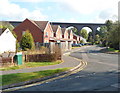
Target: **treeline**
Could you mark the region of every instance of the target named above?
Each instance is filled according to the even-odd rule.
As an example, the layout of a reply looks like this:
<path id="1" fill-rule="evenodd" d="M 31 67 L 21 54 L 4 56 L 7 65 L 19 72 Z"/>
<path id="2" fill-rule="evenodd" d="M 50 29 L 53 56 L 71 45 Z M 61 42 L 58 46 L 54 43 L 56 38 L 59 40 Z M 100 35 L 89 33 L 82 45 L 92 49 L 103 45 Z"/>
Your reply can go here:
<path id="1" fill-rule="evenodd" d="M 98 33 L 100 41 L 102 46 L 113 48 L 119 50 L 120 38 L 120 22 L 118 21 L 114 22 L 110 20 L 107 20 L 106 22 L 106 26 L 102 26 L 100 29 L 99 33 Z"/>

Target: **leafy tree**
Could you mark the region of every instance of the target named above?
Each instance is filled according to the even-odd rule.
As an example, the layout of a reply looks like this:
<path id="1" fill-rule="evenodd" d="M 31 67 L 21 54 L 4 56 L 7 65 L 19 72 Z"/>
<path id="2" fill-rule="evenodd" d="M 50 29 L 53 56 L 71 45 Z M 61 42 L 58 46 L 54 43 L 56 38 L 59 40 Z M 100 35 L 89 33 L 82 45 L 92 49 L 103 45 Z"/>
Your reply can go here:
<path id="1" fill-rule="evenodd" d="M 88 35 L 88 40 L 86 41 L 91 42 L 92 42 L 92 32 L 89 32 Z"/>
<path id="2" fill-rule="evenodd" d="M 83 29 L 80 31 L 80 34 L 83 38 L 88 39 L 88 37 L 87 30 Z"/>
<path id="3" fill-rule="evenodd" d="M 119 37 L 120 33 L 120 22 L 118 22 L 118 21 L 113 23 L 111 20 L 107 20 L 106 22 L 106 26 L 102 26 L 100 29 L 100 34 L 99 32 L 100 39 L 102 42 L 103 47 L 104 46 L 108 46 L 115 49 L 119 49 L 120 39 L 120 35 Z"/>
<path id="4" fill-rule="evenodd" d="M 107 30 L 109 33 L 112 29 L 113 24 L 112 20 L 108 20 L 105 22 L 107 29 Z"/>
<path id="5" fill-rule="evenodd" d="M 102 46 L 107 46 L 108 38 L 108 34 L 107 27 L 105 26 L 101 26 L 100 29 L 99 33 L 100 39 L 101 43 L 102 41 Z"/>
<path id="6" fill-rule="evenodd" d="M 85 43 L 84 40 L 80 40 L 80 43 Z"/>
<path id="7" fill-rule="evenodd" d="M 34 49 L 35 45 L 34 46 L 34 41 L 32 35 L 29 31 L 30 30 L 27 30 L 24 35 L 23 35 L 21 40 L 20 45 L 22 49 L 23 50 Z"/>
<path id="8" fill-rule="evenodd" d="M 77 29 L 78 28 L 72 27 L 71 30 L 77 35 L 79 35 L 79 33 Z"/>
<path id="9" fill-rule="evenodd" d="M 100 37 L 97 33 L 97 35 L 95 35 L 95 43 L 98 44 L 100 43 Z"/>
<path id="10" fill-rule="evenodd" d="M 112 48 L 119 49 L 120 38 L 119 34 L 120 36 L 120 22 L 115 22 L 112 26 L 112 30 L 110 31 L 108 36 L 109 46 Z"/>

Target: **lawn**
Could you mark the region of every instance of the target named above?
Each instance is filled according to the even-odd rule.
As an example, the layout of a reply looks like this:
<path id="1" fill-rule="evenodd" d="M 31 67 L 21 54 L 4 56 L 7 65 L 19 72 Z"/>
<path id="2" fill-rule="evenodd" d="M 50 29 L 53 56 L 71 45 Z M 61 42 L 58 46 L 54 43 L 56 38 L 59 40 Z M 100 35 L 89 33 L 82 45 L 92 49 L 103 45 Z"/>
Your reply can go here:
<path id="1" fill-rule="evenodd" d="M 58 61 L 52 62 L 27 62 L 22 65 L 18 66 L 6 67 L 4 67 L 0 68 L 0 71 L 4 71 L 11 70 L 20 69 L 27 68 L 36 67 L 43 66 L 54 65 L 62 63 L 64 61 L 59 60 Z"/>
<path id="2" fill-rule="evenodd" d="M 47 70 L 35 72 L 25 73 L 20 73 L 12 74 L 4 75 L 0 75 L 0 80 L 1 80 L 3 81 L 0 81 L 0 85 L 1 84 L 3 85 L 1 86 L 6 85 L 22 82 L 27 81 L 34 79 L 42 78 L 48 76 L 54 75 L 54 74 L 69 70 L 70 69 L 72 68 L 58 68 L 60 69 Z"/>
<path id="3" fill-rule="evenodd" d="M 108 48 L 108 52 L 120 52 L 119 50 L 115 50 L 114 48 Z"/>

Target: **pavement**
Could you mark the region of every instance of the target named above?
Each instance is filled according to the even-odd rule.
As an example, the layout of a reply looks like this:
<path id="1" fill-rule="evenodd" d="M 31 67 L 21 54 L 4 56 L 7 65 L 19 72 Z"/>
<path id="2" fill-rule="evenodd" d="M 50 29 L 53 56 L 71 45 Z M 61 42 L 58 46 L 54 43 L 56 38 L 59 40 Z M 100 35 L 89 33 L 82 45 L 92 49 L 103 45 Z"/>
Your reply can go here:
<path id="1" fill-rule="evenodd" d="M 44 82 L 46 82 L 46 80 L 51 80 L 67 76 L 73 73 L 77 73 L 76 72 L 81 70 L 88 64 L 79 59 L 69 56 L 70 53 L 73 52 L 80 50 L 82 48 L 77 48 L 64 52 L 62 57 L 64 61 L 64 62 L 61 63 L 56 65 L 45 66 L 39 67 L 27 68 L 14 70 L 4 71 L 0 71 L 0 74 L 3 75 L 10 74 L 19 73 L 23 73 L 34 72 L 39 71 L 52 69 L 63 68 L 67 67 L 71 67 L 73 68 L 68 71 L 67 71 L 51 76 L 40 79 L 32 80 L 26 82 L 22 82 L 15 84 L 8 85 L 6 86 L 2 86 L 2 89 L 8 89 L 9 91 L 9 88 L 13 88 L 16 89 L 13 87 L 23 86 L 27 84 L 30 84 L 43 81 Z"/>

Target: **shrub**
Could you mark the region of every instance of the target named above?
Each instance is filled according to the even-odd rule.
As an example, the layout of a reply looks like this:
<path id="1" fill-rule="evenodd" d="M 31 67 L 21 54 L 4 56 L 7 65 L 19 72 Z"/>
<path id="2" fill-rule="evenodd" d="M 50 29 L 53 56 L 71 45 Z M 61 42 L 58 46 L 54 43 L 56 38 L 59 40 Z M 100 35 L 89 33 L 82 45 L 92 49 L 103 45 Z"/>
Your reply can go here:
<path id="1" fill-rule="evenodd" d="M 20 45 L 23 51 L 24 50 L 25 51 L 31 49 L 29 50 L 34 49 L 35 45 L 34 46 L 34 41 L 31 33 L 27 30 L 24 35 L 23 35 L 21 40 Z"/>

